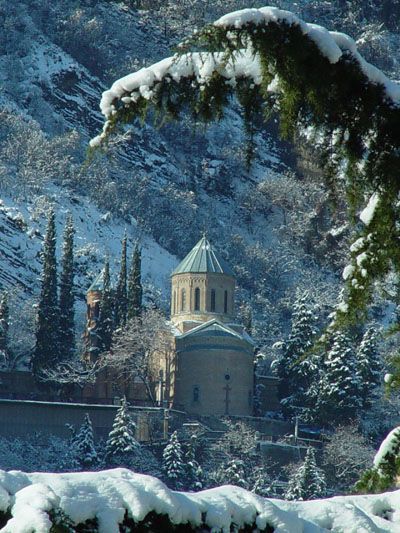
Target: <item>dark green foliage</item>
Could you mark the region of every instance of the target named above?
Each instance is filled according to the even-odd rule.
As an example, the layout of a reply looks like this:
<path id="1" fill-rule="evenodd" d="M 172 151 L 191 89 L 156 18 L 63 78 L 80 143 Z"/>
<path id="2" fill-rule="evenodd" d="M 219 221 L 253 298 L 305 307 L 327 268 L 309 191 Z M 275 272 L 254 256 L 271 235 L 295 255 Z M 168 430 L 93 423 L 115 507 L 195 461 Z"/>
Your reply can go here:
<path id="1" fill-rule="evenodd" d="M 114 330 L 113 307 L 113 297 L 110 278 L 109 261 L 107 257 L 103 272 L 103 282 L 102 297 L 100 307 L 99 318 L 96 331 L 98 338 L 98 345 L 99 353 L 107 351 L 111 348 L 112 336 Z"/>
<path id="2" fill-rule="evenodd" d="M 69 214 L 66 221 L 64 235 L 63 253 L 61 262 L 60 289 L 59 297 L 60 319 L 59 344 L 60 352 L 60 360 L 66 360 L 71 359 L 75 350 L 75 343 L 74 306 L 74 250 L 74 234 L 75 232 L 72 218 Z"/>
<path id="3" fill-rule="evenodd" d="M 128 282 L 128 306 L 127 311 L 129 320 L 130 319 L 141 316 L 142 310 L 142 301 L 143 291 L 141 281 L 141 251 L 139 246 L 137 243 L 134 248 Z"/>
<path id="4" fill-rule="evenodd" d="M 125 234 L 122 243 L 121 260 L 118 281 L 115 293 L 115 312 L 114 310 L 115 327 L 119 327 L 125 325 L 127 317 L 127 307 L 128 303 L 127 298 L 127 238 Z"/>
<path id="5" fill-rule="evenodd" d="M 166 484 L 171 488 L 175 490 L 181 490 L 183 486 L 183 482 L 185 474 L 185 469 L 183 461 L 183 454 L 181 446 L 178 438 L 176 430 L 171 436 L 163 452 L 162 468 Z"/>
<path id="6" fill-rule="evenodd" d="M 41 291 L 38 306 L 36 337 L 36 343 L 32 363 L 33 372 L 37 374 L 43 369 L 53 365 L 57 362 L 59 355 L 59 345 L 58 341 L 59 329 L 59 311 L 57 295 L 57 278 L 56 255 L 55 255 L 56 243 L 55 213 L 51 209 L 48 219 L 48 225 L 42 251 L 42 256 L 43 268 L 41 282 Z"/>
<path id="7" fill-rule="evenodd" d="M 334 317 L 333 326 L 338 327 L 364 319 L 366 307 L 371 298 L 374 281 L 391 271 L 400 272 L 400 233 L 398 197 L 399 190 L 398 169 L 400 165 L 400 111 L 386 95 L 384 87 L 369 80 L 350 51 L 345 50 L 337 63 L 331 63 L 319 49 L 316 43 L 295 24 L 290 24 L 281 20 L 255 24 L 250 22 L 241 27 L 218 27 L 209 25 L 184 42 L 178 52 L 185 53 L 192 51 L 221 52 L 226 62 L 236 51 L 250 46 L 259 57 L 262 73 L 262 80 L 260 86 L 254 86 L 253 81 L 245 76 L 238 80 L 235 87 L 225 82 L 217 67 L 208 80 L 199 82 L 194 76 L 182 77 L 178 83 L 168 74 L 151 88 L 155 92 L 151 101 L 138 94 L 138 98 L 127 105 L 119 100 L 114 101 L 116 112 L 107 123 L 106 136 L 120 125 L 144 116 L 150 107 L 155 108 L 158 119 L 179 118 L 180 113 L 189 108 L 196 120 L 220 119 L 232 94 L 237 95 L 243 107 L 246 129 L 250 142 L 256 117 L 261 115 L 268 119 L 274 110 L 280 113 L 280 127 L 283 138 L 292 138 L 301 126 L 313 126 L 324 139 L 326 182 L 333 196 L 345 185 L 349 202 L 349 219 L 355 223 L 354 214 L 365 206 L 372 193 L 378 192 L 380 201 L 369 227 L 356 228 L 358 235 L 366 236 L 363 249 L 352 252 L 353 274 L 347 281 L 345 296 L 348 306 L 341 306 Z M 280 91 L 272 97 L 268 89 L 272 79 L 277 79 Z M 377 10 L 387 18 L 388 4 Z M 356 259 L 361 252 L 366 253 L 362 266 Z"/>
<path id="8" fill-rule="evenodd" d="M 106 445 L 106 460 L 108 464 L 116 466 L 131 466 L 130 461 L 134 455 L 140 453 L 140 448 L 139 444 L 136 440 L 134 435 L 136 427 L 130 415 L 126 398 L 123 398 L 114 420 L 112 430 L 110 431 Z"/>
<path id="9" fill-rule="evenodd" d="M 1 296 L 0 301 L 0 353 L 2 353 L 5 358 L 8 358 L 9 353 L 8 342 L 9 320 L 9 312 L 8 295 L 5 291 Z"/>

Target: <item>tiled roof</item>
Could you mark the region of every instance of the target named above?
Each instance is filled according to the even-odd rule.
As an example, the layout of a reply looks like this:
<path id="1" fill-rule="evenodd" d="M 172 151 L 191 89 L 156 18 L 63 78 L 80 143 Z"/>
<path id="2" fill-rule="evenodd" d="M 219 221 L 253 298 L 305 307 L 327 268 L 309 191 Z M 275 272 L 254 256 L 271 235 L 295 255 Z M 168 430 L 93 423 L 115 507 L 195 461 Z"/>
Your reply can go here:
<path id="1" fill-rule="evenodd" d="M 227 263 L 217 254 L 207 238 L 204 235 L 199 242 L 195 246 L 172 273 L 172 275 L 183 273 L 216 273 L 225 274 L 230 276 L 234 276 L 234 273 Z"/>

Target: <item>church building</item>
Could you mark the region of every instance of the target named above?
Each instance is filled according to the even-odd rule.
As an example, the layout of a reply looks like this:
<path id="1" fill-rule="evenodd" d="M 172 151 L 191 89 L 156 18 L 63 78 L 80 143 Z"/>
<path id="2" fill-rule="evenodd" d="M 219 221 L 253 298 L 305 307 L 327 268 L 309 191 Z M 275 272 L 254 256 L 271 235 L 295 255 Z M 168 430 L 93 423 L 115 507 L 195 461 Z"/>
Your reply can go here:
<path id="1" fill-rule="evenodd" d="M 173 351 L 173 357 L 163 357 L 161 353 L 158 362 L 160 375 L 164 377 L 158 383 L 158 397 L 175 409 L 181 409 L 189 414 L 204 415 L 234 415 L 249 416 L 253 414 L 254 378 L 254 364 L 253 360 L 254 344 L 242 325 L 234 322 L 235 279 L 233 271 L 219 255 L 204 235 L 195 246 L 171 274 L 171 324 Z"/>

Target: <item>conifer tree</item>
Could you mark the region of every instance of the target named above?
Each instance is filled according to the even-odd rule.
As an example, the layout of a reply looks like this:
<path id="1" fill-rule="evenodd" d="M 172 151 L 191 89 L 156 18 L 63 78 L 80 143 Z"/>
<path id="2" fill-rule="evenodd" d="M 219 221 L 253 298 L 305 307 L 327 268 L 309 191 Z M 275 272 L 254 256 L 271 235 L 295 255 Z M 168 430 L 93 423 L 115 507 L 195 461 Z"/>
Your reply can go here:
<path id="1" fill-rule="evenodd" d="M 7 292 L 3 292 L 0 299 L 0 354 L 6 359 L 8 359 L 9 353 L 8 341 L 9 321 L 9 311 L 8 294 Z"/>
<path id="2" fill-rule="evenodd" d="M 224 484 L 228 484 L 238 486 L 247 489 L 249 488 L 246 479 L 244 461 L 235 458 L 222 465 L 219 474 L 219 478 Z"/>
<path id="3" fill-rule="evenodd" d="M 128 283 L 128 318 L 131 319 L 142 315 L 142 299 L 143 291 L 141 281 L 141 251 L 138 244 L 136 243 L 133 253 L 131 266 Z"/>
<path id="4" fill-rule="evenodd" d="M 321 420 L 333 422 L 345 421 L 355 416 L 362 405 L 361 394 L 361 385 L 359 377 L 357 373 L 354 351 L 351 346 L 349 338 L 345 333 L 337 331 L 333 335 L 332 344 L 325 360 L 321 383 L 318 393 L 317 410 Z"/>
<path id="5" fill-rule="evenodd" d="M 297 297 L 293 305 L 292 326 L 288 340 L 283 344 L 282 355 L 278 361 L 276 368 L 278 376 L 281 380 L 279 388 L 279 395 L 285 411 L 288 412 L 294 411 L 296 407 L 304 407 L 305 396 L 316 374 L 317 368 L 316 357 L 309 356 L 307 352 L 312 348 L 315 340 L 316 332 L 315 326 L 316 322 L 315 309 L 309 304 L 307 293 Z"/>
<path id="6" fill-rule="evenodd" d="M 175 490 L 180 490 L 182 487 L 185 474 L 185 470 L 183 462 L 183 454 L 176 430 L 171 436 L 163 452 L 162 469 L 167 485 Z"/>
<path id="7" fill-rule="evenodd" d="M 191 435 L 186 451 L 184 459 L 185 473 L 185 481 L 186 489 L 190 491 L 194 491 L 201 490 L 203 486 L 202 480 L 203 474 L 202 470 L 199 464 L 196 459 L 196 455 L 197 439 L 195 435 Z"/>
<path id="8" fill-rule="evenodd" d="M 93 430 L 91 421 L 89 415 L 86 413 L 84 421 L 78 433 L 73 437 L 73 446 L 75 451 L 76 459 L 82 470 L 92 469 L 96 467 L 99 462 L 97 452 L 95 447 Z"/>
<path id="9" fill-rule="evenodd" d="M 67 360 L 72 358 L 75 350 L 75 334 L 74 311 L 74 289 L 73 285 L 74 275 L 74 258 L 73 254 L 74 240 L 74 233 L 75 233 L 72 216 L 68 215 L 65 226 L 64 234 L 63 253 L 61 262 L 60 289 L 59 299 L 60 317 L 59 346 L 61 359 Z"/>
<path id="10" fill-rule="evenodd" d="M 128 305 L 127 296 L 127 239 L 126 234 L 122 241 L 122 246 L 121 259 L 120 270 L 115 296 L 115 326 L 118 327 L 125 325 L 127 317 L 127 303 Z"/>
<path id="11" fill-rule="evenodd" d="M 109 261 L 107 257 L 103 272 L 103 280 L 102 297 L 100 305 L 99 319 L 96 331 L 99 341 L 99 353 L 109 350 L 111 346 L 113 330 L 114 330 L 113 311 L 113 298 L 110 278 Z"/>
<path id="12" fill-rule="evenodd" d="M 130 461 L 135 453 L 139 451 L 139 444 L 136 440 L 134 435 L 136 426 L 130 415 L 126 398 L 123 398 L 115 417 L 112 429 L 109 434 L 106 446 L 106 459 L 108 463 L 121 466 L 130 466 Z"/>
<path id="13" fill-rule="evenodd" d="M 285 499 L 290 500 L 300 500 L 300 501 L 317 499 L 325 497 L 326 490 L 325 477 L 322 471 L 317 466 L 315 456 L 314 448 L 308 448 L 304 462 L 301 465 L 295 473 L 290 477 L 287 490 L 285 494 Z"/>
<path id="14" fill-rule="evenodd" d="M 41 257 L 42 255 L 43 268 L 41 280 L 41 291 L 38 306 L 36 337 L 36 342 L 32 364 L 33 372 L 36 374 L 42 369 L 54 364 L 58 360 L 59 348 L 58 338 L 59 330 L 59 313 L 57 292 L 56 240 L 55 214 L 52 208 L 49 213 L 47 230 L 45 237 Z"/>
<path id="15" fill-rule="evenodd" d="M 360 384 L 361 398 L 363 403 L 363 407 L 370 407 L 373 393 L 380 381 L 381 375 L 381 365 L 377 349 L 377 333 L 375 328 L 369 327 L 365 332 L 356 354 L 356 369 Z"/>

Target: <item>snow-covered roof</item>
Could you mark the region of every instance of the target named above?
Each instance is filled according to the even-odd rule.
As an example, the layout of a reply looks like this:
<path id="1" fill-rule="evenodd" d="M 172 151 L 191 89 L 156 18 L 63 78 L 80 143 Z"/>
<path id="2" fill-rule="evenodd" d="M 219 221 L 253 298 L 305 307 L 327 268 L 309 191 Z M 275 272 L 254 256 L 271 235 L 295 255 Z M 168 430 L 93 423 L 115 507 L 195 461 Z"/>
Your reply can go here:
<path id="1" fill-rule="evenodd" d="M 231 276 L 235 276 L 232 270 L 229 266 L 217 253 L 207 238 L 204 235 L 200 240 L 176 268 L 173 272 L 172 275 L 184 273 L 212 273 L 225 274 Z"/>
<path id="2" fill-rule="evenodd" d="M 87 292 L 100 292 L 103 290 L 104 284 L 104 269 L 101 270 L 101 271 L 96 277 L 90 286 Z"/>
<path id="3" fill-rule="evenodd" d="M 118 533 L 126 513 L 137 523 L 141 521 L 151 512 L 167 515 L 172 524 L 205 525 L 214 531 L 229 532 L 234 525 L 238 528 L 255 524 L 261 530 L 265 530 L 268 524 L 277 533 L 322 533 L 329 530 L 339 533 L 400 532 L 400 491 L 368 496 L 344 496 L 304 502 L 291 502 L 274 499 L 265 499 L 238 487 L 225 486 L 194 493 L 181 493 L 170 490 L 158 479 L 148 476 L 134 473 L 126 468 L 99 472 L 50 474 L 44 473 L 25 473 L 17 471 L 0 471 L 0 511 L 11 511 L 12 516 L 1 531 L 5 533 L 27 532 L 49 533 L 51 529 L 50 510 L 61 511 L 71 519 L 74 524 L 82 523 L 90 519 L 97 519 L 99 533 Z"/>

